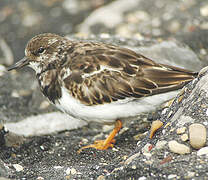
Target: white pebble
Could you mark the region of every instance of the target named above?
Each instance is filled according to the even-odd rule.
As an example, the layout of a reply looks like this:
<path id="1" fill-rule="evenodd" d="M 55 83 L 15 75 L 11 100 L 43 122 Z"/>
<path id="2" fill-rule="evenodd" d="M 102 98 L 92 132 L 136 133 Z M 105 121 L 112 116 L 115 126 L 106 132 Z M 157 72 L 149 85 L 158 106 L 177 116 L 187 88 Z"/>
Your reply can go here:
<path id="1" fill-rule="evenodd" d="M 65 170 L 66 174 L 67 175 L 73 175 L 77 173 L 76 169 L 74 168 L 67 168 L 66 172 Z"/>
<path id="2" fill-rule="evenodd" d="M 187 146 L 183 144 L 181 144 L 174 140 L 173 140 L 169 142 L 168 145 L 170 150 L 175 153 L 180 154 L 186 154 L 190 153 L 190 148 Z"/>
<path id="3" fill-rule="evenodd" d="M 54 169 L 62 169 L 64 167 L 60 166 L 54 166 Z"/>
<path id="4" fill-rule="evenodd" d="M 164 148 L 164 147 L 167 143 L 167 141 L 158 141 L 156 144 L 155 149 L 159 149 L 157 150 L 162 149 Z"/>
<path id="5" fill-rule="evenodd" d="M 137 153 L 131 156 L 126 160 L 124 164 L 129 164 L 130 163 L 139 156 L 140 156 L 140 152 L 138 153 Z"/>
<path id="6" fill-rule="evenodd" d="M 208 4 L 206 5 L 204 5 L 204 6 L 200 8 L 200 14 L 203 16 L 208 16 Z"/>
<path id="7" fill-rule="evenodd" d="M 193 148 L 198 149 L 199 149 L 205 145 L 206 141 L 206 129 L 204 125 L 196 123 L 195 123 L 189 126 L 189 133 L 190 143 Z"/>
<path id="8" fill-rule="evenodd" d="M 44 178 L 39 176 L 39 178 L 38 176 L 36 180 L 44 180 Z"/>
<path id="9" fill-rule="evenodd" d="M 187 174 L 186 178 L 187 176 L 187 178 L 191 178 L 195 176 L 195 172 L 188 171 Z"/>
<path id="10" fill-rule="evenodd" d="M 2 65 L 0 63 L 0 76 L 3 76 L 5 74 L 6 70 L 6 68 Z"/>
<path id="11" fill-rule="evenodd" d="M 174 174 L 170 174 L 168 177 L 168 179 L 172 179 L 177 177 L 178 176 Z"/>
<path id="12" fill-rule="evenodd" d="M 19 98 L 20 97 L 19 93 L 15 90 L 13 92 L 12 90 L 11 96 L 15 98 Z"/>
<path id="13" fill-rule="evenodd" d="M 144 175 L 143 177 L 139 177 L 139 179 L 137 180 L 146 180 L 147 179 Z"/>
<path id="14" fill-rule="evenodd" d="M 188 139 L 188 135 L 186 134 L 182 134 L 184 135 L 180 135 L 182 136 L 180 137 L 183 142 L 187 141 Z"/>
<path id="15" fill-rule="evenodd" d="M 176 131 L 177 134 L 181 134 L 185 133 L 186 129 L 186 127 L 180 127 L 182 128 L 178 128 Z"/>
<path id="16" fill-rule="evenodd" d="M 17 172 L 23 171 L 24 168 L 20 165 L 18 164 L 13 164 L 13 166 Z"/>
<path id="17" fill-rule="evenodd" d="M 49 107 L 50 103 L 48 101 L 44 101 L 40 104 L 39 109 L 45 109 Z"/>
<path id="18" fill-rule="evenodd" d="M 201 149 L 197 151 L 197 155 L 199 156 L 204 155 L 208 155 L 208 147 L 205 147 L 201 148 Z"/>
<path id="19" fill-rule="evenodd" d="M 206 114 L 208 117 L 208 109 L 207 107 Z"/>

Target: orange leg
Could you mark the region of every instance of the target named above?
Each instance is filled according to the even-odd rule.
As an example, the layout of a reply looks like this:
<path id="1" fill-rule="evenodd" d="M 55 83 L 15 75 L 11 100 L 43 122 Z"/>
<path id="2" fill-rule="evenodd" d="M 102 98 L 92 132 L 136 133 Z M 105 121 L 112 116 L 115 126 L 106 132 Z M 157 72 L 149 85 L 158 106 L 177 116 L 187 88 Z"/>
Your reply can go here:
<path id="1" fill-rule="evenodd" d="M 115 139 L 114 138 L 121 128 L 122 126 L 122 122 L 119 120 L 117 120 L 115 124 L 115 126 L 111 133 L 109 135 L 105 140 L 98 140 L 94 142 L 94 144 L 89 145 L 85 146 L 78 150 L 78 154 L 79 153 L 84 149 L 89 148 L 94 148 L 100 150 L 105 150 L 109 148 L 109 147 L 113 147 L 114 143 L 115 143 Z"/>

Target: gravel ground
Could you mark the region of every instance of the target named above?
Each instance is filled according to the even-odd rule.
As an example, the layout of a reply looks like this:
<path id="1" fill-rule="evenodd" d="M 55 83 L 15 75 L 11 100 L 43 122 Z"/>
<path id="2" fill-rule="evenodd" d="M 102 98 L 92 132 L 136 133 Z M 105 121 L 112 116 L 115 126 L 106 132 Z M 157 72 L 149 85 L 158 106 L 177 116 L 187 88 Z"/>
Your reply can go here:
<path id="1" fill-rule="evenodd" d="M 5 68 L 23 57 L 25 44 L 30 38 L 39 33 L 46 32 L 51 32 L 69 36 L 73 38 L 81 38 L 112 43 L 131 48 L 165 62 L 169 59 L 173 59 L 173 63 L 192 69 L 197 70 L 208 64 L 208 23 L 208 2 L 201 0 L 180 1 L 162 0 L 139 0 L 129 1 L 128 7 L 125 0 L 108 1 L 104 0 L 68 0 L 38 1 L 8 0 L 2 2 L 0 9 L 0 21 L 1 25 L 0 34 L 0 120 L 1 124 L 12 122 L 18 122 L 32 115 L 37 115 L 56 111 L 55 108 L 46 103 L 40 92 L 33 72 L 27 68 L 17 72 L 6 73 Z M 207 178 L 207 155 L 198 156 L 199 150 L 194 149 L 189 143 L 190 139 L 182 141 L 176 131 L 180 127 L 186 127 L 185 134 L 189 134 L 189 125 L 198 122 L 207 128 L 207 109 L 208 105 L 206 88 L 200 85 L 201 79 L 207 76 L 205 71 L 198 79 L 186 86 L 182 102 L 178 96 L 172 106 L 163 113 L 160 120 L 165 124 L 169 123 L 168 128 L 162 129 L 150 142 L 148 135 L 151 117 L 146 114 L 139 115 L 136 119 L 128 121 L 124 128 L 116 138 L 115 148 L 104 151 L 99 151 L 92 149 L 87 149 L 78 155 L 77 150 L 84 145 L 91 143 L 96 139 L 104 138 L 109 131 L 100 124 L 91 123 L 74 130 L 65 130 L 47 135 L 24 137 L 10 132 L 5 134 L 5 130 L 1 126 L 0 137 L 0 176 L 10 179 L 118 179 L 162 179 Z M 190 152 L 184 155 L 172 152 L 168 145 L 172 139 L 189 147 Z M 166 41 L 169 46 L 173 42 L 177 42 L 174 48 L 165 49 L 158 45 L 160 52 L 153 46 Z M 157 150 L 157 142 L 167 142 Z M 176 61 L 180 57 L 186 57 L 180 61 Z M 193 119 L 187 122 L 187 117 Z M 207 141 L 203 146 L 207 147 Z M 90 35 L 97 34 L 98 36 Z"/>

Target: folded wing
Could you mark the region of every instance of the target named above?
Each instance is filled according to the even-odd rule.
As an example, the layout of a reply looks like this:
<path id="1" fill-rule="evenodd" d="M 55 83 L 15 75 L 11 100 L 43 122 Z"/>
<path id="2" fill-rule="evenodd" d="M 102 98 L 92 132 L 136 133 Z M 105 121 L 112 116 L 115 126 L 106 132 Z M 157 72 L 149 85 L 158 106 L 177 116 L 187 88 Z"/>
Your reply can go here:
<path id="1" fill-rule="evenodd" d="M 106 45 L 92 49 L 86 45 L 81 54 L 74 54 L 72 53 L 70 66 L 71 74 L 64 79 L 65 86 L 71 93 L 71 95 L 79 99 L 83 104 L 90 105 L 102 104 L 128 98 L 139 98 L 178 89 L 182 87 L 186 83 L 192 80 L 198 74 L 193 72 L 172 66 L 158 64 L 147 58 L 128 49 L 116 47 L 117 46 Z"/>

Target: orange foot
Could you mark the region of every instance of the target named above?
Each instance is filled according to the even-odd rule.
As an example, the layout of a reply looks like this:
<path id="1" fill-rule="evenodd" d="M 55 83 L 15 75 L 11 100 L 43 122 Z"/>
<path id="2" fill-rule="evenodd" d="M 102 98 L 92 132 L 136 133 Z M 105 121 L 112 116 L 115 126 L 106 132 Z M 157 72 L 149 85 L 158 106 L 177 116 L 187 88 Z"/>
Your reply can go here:
<path id="1" fill-rule="evenodd" d="M 89 148 L 94 148 L 100 150 L 105 150 L 109 148 L 110 147 L 112 148 L 114 146 L 115 140 L 114 138 L 121 128 L 122 126 L 122 122 L 119 120 L 117 120 L 115 124 L 115 126 L 113 130 L 105 140 L 98 140 L 94 142 L 94 144 L 89 145 L 85 146 L 78 150 L 78 154 L 79 153 L 84 149 Z"/>

